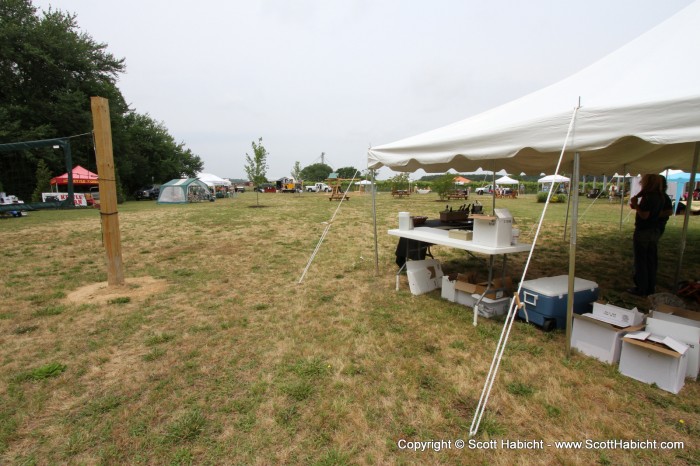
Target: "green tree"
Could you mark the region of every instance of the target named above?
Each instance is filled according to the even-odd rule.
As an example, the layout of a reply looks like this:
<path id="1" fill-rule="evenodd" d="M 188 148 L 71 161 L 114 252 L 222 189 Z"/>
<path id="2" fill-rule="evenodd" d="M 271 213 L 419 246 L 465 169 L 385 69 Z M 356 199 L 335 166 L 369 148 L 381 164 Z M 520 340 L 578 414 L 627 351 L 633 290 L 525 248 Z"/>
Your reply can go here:
<path id="1" fill-rule="evenodd" d="M 299 161 L 296 161 L 293 168 L 292 167 L 291 175 L 296 181 L 300 181 L 302 179 L 301 176 L 302 169 Z"/>
<path id="2" fill-rule="evenodd" d="M 123 179 L 127 179 L 126 187 L 130 193 L 143 186 L 161 183 L 184 176 L 192 177 L 203 168 L 203 162 L 181 143 L 177 143 L 169 133 L 164 124 L 153 119 L 148 115 L 144 115 L 129 111 L 124 118 L 124 128 L 123 147 L 120 153 L 120 168 L 119 173 Z"/>
<path id="3" fill-rule="evenodd" d="M 181 143 L 176 143 L 162 124 L 155 123 L 147 116 L 141 116 L 145 123 L 128 106 L 116 84 L 118 77 L 125 69 L 125 60 L 108 53 L 106 44 L 97 42 L 87 33 L 80 30 L 75 15 L 58 10 L 38 11 L 29 0 L 1 0 L 0 5 L 0 121 L 0 143 L 17 142 L 86 134 L 85 138 L 71 139 L 71 149 L 74 163 L 87 167 L 95 166 L 91 137 L 92 121 L 90 96 L 100 96 L 109 100 L 111 127 L 116 171 L 125 188 L 132 190 L 152 178 L 164 181 L 186 174 L 195 174 L 202 161 Z M 63 152 L 46 149 L 0 154 L 0 177 L 9 191 L 21 197 L 30 198 L 32 187 L 38 185 L 35 177 L 39 159 L 44 161 L 52 173 L 63 173 L 66 167 Z M 149 152 L 150 139 L 155 139 L 159 151 Z"/>
<path id="4" fill-rule="evenodd" d="M 42 193 L 50 191 L 50 182 L 52 175 L 47 165 L 43 160 L 39 160 L 37 164 L 36 175 L 36 186 L 31 198 L 32 202 L 42 202 Z"/>
<path id="5" fill-rule="evenodd" d="M 353 177 L 358 178 L 360 177 L 360 171 L 353 167 L 344 167 L 338 169 L 337 172 L 340 178 L 348 179 L 352 179 Z"/>
<path id="6" fill-rule="evenodd" d="M 267 159 L 268 154 L 262 143 L 263 141 L 262 137 L 260 137 L 257 145 L 254 140 L 252 143 L 253 157 L 246 153 L 246 164 L 244 168 L 249 180 L 253 182 L 255 188 L 267 181 L 266 174 L 268 168 Z M 257 194 L 256 199 L 259 205 L 259 194 L 256 189 Z"/>
<path id="7" fill-rule="evenodd" d="M 302 169 L 301 174 L 302 179 L 306 182 L 316 182 L 325 181 L 333 170 L 330 166 L 321 163 L 317 163 L 308 166 Z"/>
<path id="8" fill-rule="evenodd" d="M 436 192 L 441 200 L 445 200 L 450 191 L 454 190 L 454 174 L 446 173 L 433 181 L 432 186 L 432 190 Z"/>
<path id="9" fill-rule="evenodd" d="M 409 186 L 409 173 L 400 173 L 391 178 L 392 185 L 392 189 L 403 190 L 407 190 Z"/>

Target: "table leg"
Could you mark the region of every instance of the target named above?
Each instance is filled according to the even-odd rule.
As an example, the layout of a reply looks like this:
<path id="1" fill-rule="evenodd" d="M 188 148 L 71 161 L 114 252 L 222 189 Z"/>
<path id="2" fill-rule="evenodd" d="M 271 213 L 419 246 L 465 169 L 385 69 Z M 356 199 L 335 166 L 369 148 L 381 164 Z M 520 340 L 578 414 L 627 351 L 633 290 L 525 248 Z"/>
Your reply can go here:
<path id="1" fill-rule="evenodd" d="M 488 278 L 487 285 L 485 290 L 474 305 L 473 314 L 474 312 L 473 319 L 473 325 L 476 326 L 478 317 L 478 307 L 481 302 L 485 296 L 490 290 L 493 277 L 494 254 L 489 256 Z"/>
<path id="2" fill-rule="evenodd" d="M 406 266 L 406 262 L 404 262 L 404 263 L 398 271 L 396 275 L 396 291 L 399 291 L 400 279 L 400 275 L 402 271 Z"/>

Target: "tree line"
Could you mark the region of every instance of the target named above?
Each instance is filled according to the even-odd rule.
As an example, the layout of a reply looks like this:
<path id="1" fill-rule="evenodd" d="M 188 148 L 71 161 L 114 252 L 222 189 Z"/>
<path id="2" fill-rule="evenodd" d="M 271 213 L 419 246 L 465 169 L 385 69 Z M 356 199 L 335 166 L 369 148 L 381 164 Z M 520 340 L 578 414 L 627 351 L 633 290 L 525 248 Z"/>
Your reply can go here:
<path id="1" fill-rule="evenodd" d="M 147 114 L 141 114 L 130 108 L 116 84 L 118 76 L 125 71 L 125 59 L 116 57 L 107 51 L 107 44 L 97 42 L 78 26 L 76 15 L 58 10 L 39 11 L 30 0 L 1 0 L 0 5 L 0 124 L 0 144 L 56 138 L 92 133 L 91 96 L 100 96 L 109 100 L 113 147 L 118 188 L 122 192 L 130 193 L 142 186 L 184 176 L 192 176 L 203 168 L 203 161 L 181 142 L 177 142 L 164 125 Z M 37 171 L 44 179 L 46 168 L 53 176 L 66 173 L 65 157 L 62 151 L 49 148 L 0 153 L 0 184 L 6 192 L 28 200 L 37 187 Z M 95 155 L 91 134 L 71 139 L 72 165 L 80 165 L 96 173 Z"/>

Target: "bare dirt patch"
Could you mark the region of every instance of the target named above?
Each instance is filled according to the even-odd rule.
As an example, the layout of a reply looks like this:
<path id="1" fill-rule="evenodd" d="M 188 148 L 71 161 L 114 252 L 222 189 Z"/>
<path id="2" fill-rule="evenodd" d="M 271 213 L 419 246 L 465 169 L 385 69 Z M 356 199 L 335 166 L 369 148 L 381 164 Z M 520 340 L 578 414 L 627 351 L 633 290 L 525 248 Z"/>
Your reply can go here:
<path id="1" fill-rule="evenodd" d="M 68 294 L 66 300 L 71 303 L 78 303 L 83 304 L 87 303 L 102 304 L 121 297 L 129 297 L 131 302 L 137 302 L 142 301 L 154 294 L 164 291 L 167 287 L 167 281 L 156 279 L 152 277 L 135 277 L 133 278 L 126 278 L 124 286 L 109 286 L 107 282 L 101 282 L 88 285 L 80 288 Z"/>

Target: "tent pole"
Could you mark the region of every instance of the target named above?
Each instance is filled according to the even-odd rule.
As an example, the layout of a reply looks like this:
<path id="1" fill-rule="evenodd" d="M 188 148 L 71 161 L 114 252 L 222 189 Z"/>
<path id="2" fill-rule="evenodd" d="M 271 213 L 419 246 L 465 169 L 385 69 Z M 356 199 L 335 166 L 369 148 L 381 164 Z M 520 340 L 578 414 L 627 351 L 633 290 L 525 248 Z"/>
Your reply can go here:
<path id="1" fill-rule="evenodd" d="M 496 169 L 496 163 L 494 158 L 492 169 L 492 200 L 492 213 L 495 214 L 496 192 L 496 187 L 495 183 L 496 177 L 496 173 L 495 167 Z"/>
<path id="2" fill-rule="evenodd" d="M 698 160 L 700 152 L 700 140 L 694 145 L 693 163 L 689 183 L 687 204 L 685 209 L 684 222 L 681 236 L 679 252 L 679 258 L 677 262 L 677 267 L 674 280 L 674 290 L 678 291 L 679 287 L 681 266 L 682 265 L 684 253 L 686 245 L 688 224 L 693 198 L 693 192 L 695 184 L 698 165 Z"/>
<path id="3" fill-rule="evenodd" d="M 572 185 L 570 181 L 569 191 L 567 195 L 567 210 L 565 220 L 565 225 L 563 235 L 564 233 L 563 239 L 565 242 L 566 238 L 566 235 L 568 227 L 569 214 L 571 205 L 571 198 L 573 190 L 573 183 Z M 574 182 L 577 186 L 578 184 L 578 179 Z M 572 172 L 572 177 L 573 179 L 574 175 Z"/>
<path id="4" fill-rule="evenodd" d="M 577 228 L 579 196 L 577 194 L 572 201 L 572 214 L 569 255 L 568 289 L 567 306 L 566 334 L 567 350 L 567 356 L 571 355 L 571 339 L 575 286 L 575 272 L 577 237 Z M 572 192 L 578 193 L 579 183 L 580 154 L 577 151 L 574 156 L 574 164 L 572 177 L 574 185 L 570 188 L 570 197 Z"/>
<path id="5" fill-rule="evenodd" d="M 375 274 L 378 275 L 379 273 L 378 258 L 378 242 L 377 227 L 376 204 L 376 196 L 375 171 L 373 168 L 371 171 L 372 185 L 371 183 L 372 195 L 372 208 L 373 216 L 374 238 L 375 260 Z"/>
<path id="6" fill-rule="evenodd" d="M 73 169 L 72 164 L 72 154 L 69 140 L 62 140 L 58 143 L 64 152 L 67 169 L 67 192 L 68 190 L 67 205 L 71 208 L 75 208 L 74 197 L 74 182 L 72 173 Z"/>
<path id="7" fill-rule="evenodd" d="M 621 190 L 619 182 L 620 178 L 618 178 L 618 192 L 620 192 L 621 201 L 620 202 L 620 219 L 619 228 L 622 232 L 623 217 L 624 211 L 624 192 L 625 188 L 626 170 L 626 165 L 623 165 L 622 184 Z"/>

